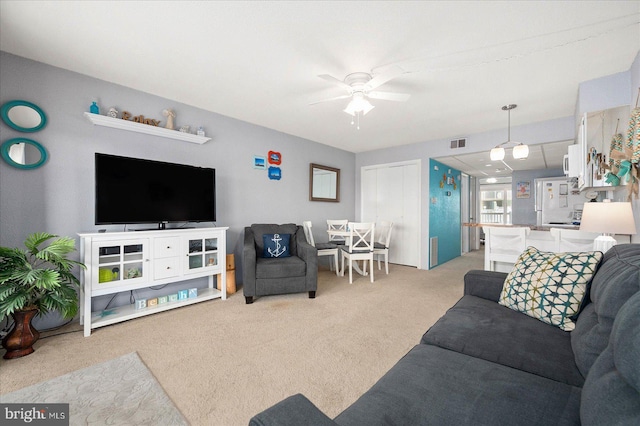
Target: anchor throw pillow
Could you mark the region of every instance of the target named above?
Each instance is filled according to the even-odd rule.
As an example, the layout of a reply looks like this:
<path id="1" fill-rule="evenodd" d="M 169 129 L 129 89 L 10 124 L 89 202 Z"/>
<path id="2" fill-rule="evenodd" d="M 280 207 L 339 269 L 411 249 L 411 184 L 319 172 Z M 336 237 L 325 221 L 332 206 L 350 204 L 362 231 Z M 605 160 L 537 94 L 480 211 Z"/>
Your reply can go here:
<path id="1" fill-rule="evenodd" d="M 264 245 L 263 256 L 265 258 L 281 258 L 290 256 L 290 240 L 291 234 L 263 234 L 263 247 Z"/>
<path id="2" fill-rule="evenodd" d="M 571 331 L 576 327 L 573 318 L 579 311 L 591 280 L 598 268 L 603 255 L 600 251 L 584 252 L 542 252 L 530 246 L 522 253 L 505 281 L 498 304 L 520 312 L 566 331 Z"/>

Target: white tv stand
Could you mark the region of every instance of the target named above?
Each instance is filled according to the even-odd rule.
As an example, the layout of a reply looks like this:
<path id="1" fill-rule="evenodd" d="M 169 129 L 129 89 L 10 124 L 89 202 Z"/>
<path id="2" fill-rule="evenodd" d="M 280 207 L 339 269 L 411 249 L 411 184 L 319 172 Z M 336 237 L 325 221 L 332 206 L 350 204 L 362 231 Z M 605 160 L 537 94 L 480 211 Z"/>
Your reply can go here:
<path id="1" fill-rule="evenodd" d="M 84 336 L 89 337 L 92 329 L 163 311 L 217 298 L 226 299 L 226 227 L 210 228 L 174 229 L 131 232 L 80 233 L 80 252 L 81 260 L 86 266 L 80 277 L 80 324 L 84 324 Z M 92 298 L 99 296 L 188 280 L 208 276 L 208 289 L 198 289 L 197 296 L 136 309 L 134 304 L 96 312 L 91 312 Z M 178 293 L 167 289 L 165 292 L 158 291 L 158 297 Z M 217 275 L 217 279 L 219 290 L 214 287 L 213 275 Z"/>

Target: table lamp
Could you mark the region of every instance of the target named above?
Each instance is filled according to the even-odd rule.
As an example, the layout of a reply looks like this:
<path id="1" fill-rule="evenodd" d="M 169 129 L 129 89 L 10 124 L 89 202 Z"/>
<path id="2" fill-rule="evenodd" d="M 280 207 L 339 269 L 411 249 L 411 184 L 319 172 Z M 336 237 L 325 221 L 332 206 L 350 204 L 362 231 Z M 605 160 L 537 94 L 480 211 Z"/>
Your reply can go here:
<path id="1" fill-rule="evenodd" d="M 582 215 L 580 227 L 581 231 L 602 233 L 602 235 L 597 237 L 594 241 L 594 250 L 605 252 L 617 243 L 612 234 L 626 234 L 624 235 L 636 234 L 636 228 L 632 208 L 630 202 L 610 202 L 606 200 L 603 202 L 593 202 L 585 203 Z"/>

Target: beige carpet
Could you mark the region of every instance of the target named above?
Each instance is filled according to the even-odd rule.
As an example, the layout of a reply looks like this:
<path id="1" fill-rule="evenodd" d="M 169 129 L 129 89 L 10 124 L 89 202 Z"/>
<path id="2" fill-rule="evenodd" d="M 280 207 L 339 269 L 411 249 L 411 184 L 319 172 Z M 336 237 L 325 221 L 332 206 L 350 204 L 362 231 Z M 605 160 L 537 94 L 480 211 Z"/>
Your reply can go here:
<path id="1" fill-rule="evenodd" d="M 425 331 L 463 295 L 463 274 L 470 269 L 482 269 L 482 251 L 460 257 L 428 271 L 390 264 L 390 275 L 376 269 L 375 282 L 356 274 L 353 284 L 326 269 L 319 271 L 317 299 L 309 299 L 305 293 L 257 298 L 253 305 L 246 305 L 241 290 L 224 301 L 215 300 L 165 312 L 98 329 L 87 339 L 79 332 L 42 339 L 35 344 L 36 352 L 23 358 L 0 361 L 0 395 L 133 352 L 137 353 L 181 412 L 192 425 L 246 425 L 253 415 L 294 393 L 302 392 L 330 417 L 334 417 L 352 403 L 418 342 Z M 76 322 L 71 329 L 81 330 Z"/>

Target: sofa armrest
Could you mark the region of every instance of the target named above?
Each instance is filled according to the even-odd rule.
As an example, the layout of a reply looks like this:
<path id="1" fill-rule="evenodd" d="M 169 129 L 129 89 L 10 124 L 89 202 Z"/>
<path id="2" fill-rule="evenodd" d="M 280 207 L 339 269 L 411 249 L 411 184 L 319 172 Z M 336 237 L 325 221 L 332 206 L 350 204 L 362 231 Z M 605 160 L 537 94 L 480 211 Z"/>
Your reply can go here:
<path id="1" fill-rule="evenodd" d="M 306 264 L 306 287 L 308 291 L 317 291 L 318 260 L 317 249 L 307 242 L 303 227 L 299 226 L 295 236 L 296 236 L 297 254 Z"/>
<path id="2" fill-rule="evenodd" d="M 504 282 L 508 274 L 507 273 L 481 270 L 470 270 L 464 277 L 464 295 L 471 295 L 497 302 L 503 287 Z"/>
<path id="3" fill-rule="evenodd" d="M 256 252 L 254 236 L 251 227 L 245 227 L 243 247 L 243 292 L 245 296 L 255 296 L 256 290 Z"/>
<path id="4" fill-rule="evenodd" d="M 326 426 L 337 426 L 337 424 L 318 409 L 314 404 L 301 394 L 295 394 L 251 418 L 249 424 L 251 426 L 298 426 L 303 425 Z"/>

